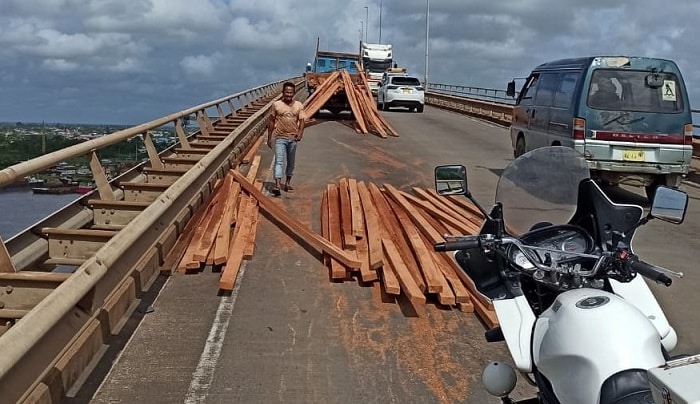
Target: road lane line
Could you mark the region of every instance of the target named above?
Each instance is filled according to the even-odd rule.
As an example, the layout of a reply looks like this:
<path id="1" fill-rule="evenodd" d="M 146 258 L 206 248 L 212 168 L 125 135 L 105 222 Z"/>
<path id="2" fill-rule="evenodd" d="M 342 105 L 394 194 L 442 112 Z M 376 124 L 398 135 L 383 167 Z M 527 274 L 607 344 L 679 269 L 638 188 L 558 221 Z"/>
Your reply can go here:
<path id="1" fill-rule="evenodd" d="M 185 395 L 184 404 L 199 404 L 205 401 L 210 389 L 221 354 L 228 326 L 238 294 L 247 263 L 245 260 L 242 264 L 237 277 L 234 288 L 230 296 L 224 296 L 221 300 L 219 305 L 198 364 L 194 373 L 186 397 Z"/>

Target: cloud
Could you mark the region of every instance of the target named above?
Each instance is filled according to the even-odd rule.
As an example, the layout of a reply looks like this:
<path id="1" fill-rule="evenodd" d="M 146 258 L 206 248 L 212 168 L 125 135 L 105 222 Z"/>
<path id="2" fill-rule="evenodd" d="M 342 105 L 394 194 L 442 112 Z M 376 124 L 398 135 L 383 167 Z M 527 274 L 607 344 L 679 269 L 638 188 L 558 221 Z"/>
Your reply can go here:
<path id="1" fill-rule="evenodd" d="M 42 64 L 43 67 L 48 70 L 64 72 L 76 70 L 78 68 L 78 64 L 73 62 L 66 61 L 65 59 L 45 59 Z"/>
<path id="2" fill-rule="evenodd" d="M 199 81 L 211 76 L 215 73 L 218 67 L 219 60 L 221 59 L 221 54 L 217 53 L 208 56 L 204 55 L 188 56 L 180 60 L 180 66 L 186 75 L 191 78 Z"/>
<path id="3" fill-rule="evenodd" d="M 426 0 L 382 0 L 380 25 L 380 0 L 129 0 L 0 0 L 0 75 L 4 96 L 0 101 L 0 120 L 46 119 L 48 114 L 65 121 L 105 120 L 137 123 L 258 85 L 299 75 L 312 58 L 318 40 L 321 49 L 348 52 L 358 51 L 361 27 L 371 42 L 378 42 L 381 27 L 382 42 L 393 44 L 396 61 L 421 77 L 425 68 Z M 624 54 L 670 58 L 678 63 L 687 82 L 693 106 L 700 103 L 700 58 L 694 51 L 699 34 L 700 4 L 697 0 L 678 0 L 660 7 L 655 0 L 590 0 L 584 3 L 573 0 L 434 0 L 430 4 L 429 80 L 433 82 L 502 89 L 511 78 L 524 76 L 536 65 L 553 59 L 598 54 Z M 52 100 L 39 108 L 43 97 Z"/>

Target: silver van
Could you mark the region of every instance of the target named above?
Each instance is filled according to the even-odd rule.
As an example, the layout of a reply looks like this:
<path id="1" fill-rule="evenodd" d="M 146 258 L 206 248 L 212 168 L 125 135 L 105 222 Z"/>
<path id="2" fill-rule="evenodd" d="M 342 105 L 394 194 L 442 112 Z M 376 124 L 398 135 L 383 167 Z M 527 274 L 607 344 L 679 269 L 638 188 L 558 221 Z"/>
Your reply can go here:
<path id="1" fill-rule="evenodd" d="M 560 145 L 574 148 L 584 155 L 594 178 L 608 185 L 624 184 L 644 186 L 650 199 L 658 185 L 677 187 L 688 172 L 692 155 L 692 125 L 691 110 L 686 89 L 679 69 L 673 61 L 646 57 L 608 56 L 593 56 L 583 58 L 559 60 L 543 64 L 534 69 L 526 80 L 516 100 L 510 130 L 515 157 L 535 148 L 551 145 Z M 510 81 L 507 94 L 515 96 L 515 81 Z"/>

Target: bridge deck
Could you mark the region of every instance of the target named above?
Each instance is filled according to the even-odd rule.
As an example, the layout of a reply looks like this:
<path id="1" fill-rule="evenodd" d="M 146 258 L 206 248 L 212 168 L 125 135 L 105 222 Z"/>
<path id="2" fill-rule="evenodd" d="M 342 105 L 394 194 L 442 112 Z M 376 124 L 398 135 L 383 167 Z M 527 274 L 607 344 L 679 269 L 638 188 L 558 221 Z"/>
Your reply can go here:
<path id="1" fill-rule="evenodd" d="M 144 315 L 138 330 L 95 395 L 94 402 L 201 402 L 295 402 L 484 402 L 485 396 L 477 381 L 482 364 L 491 359 L 506 359 L 502 345 L 487 346 L 483 340 L 483 326 L 474 315 L 429 303 L 416 314 L 408 302 L 383 295 L 378 285 L 359 285 L 355 280 L 333 284 L 318 256 L 304 249 L 266 218 L 261 219 L 254 258 L 245 265 L 232 297 L 217 297 L 218 275 L 208 271 L 195 275 L 171 275 L 153 306 L 154 311 Z M 388 183 L 407 190 L 412 186 L 432 187 L 432 171 L 435 164 L 461 160 L 486 168 L 476 170 L 474 183 L 492 190 L 497 177 L 493 171 L 504 165 L 502 150 L 508 146 L 503 130 L 443 111 L 430 109 L 423 115 L 395 112 L 385 113 L 402 137 L 383 139 L 370 135 L 358 135 L 336 121 L 310 127 L 298 149 L 294 194 L 285 194 L 275 201 L 319 233 L 320 197 L 327 184 L 346 176 L 377 184 Z M 264 147 L 260 150 L 263 158 L 258 178 L 270 183 L 271 151 Z M 483 136 L 481 152 L 469 151 L 471 140 L 464 133 Z M 441 123 L 440 133 L 434 131 L 436 121 Z"/>
<path id="2" fill-rule="evenodd" d="M 231 297 L 216 297 L 218 274 L 174 275 L 168 279 L 149 314 L 139 314 L 138 329 L 110 371 L 96 372 L 77 397 L 94 396 L 93 402 L 357 402 L 490 402 L 478 383 L 481 367 L 491 359 L 508 360 L 504 344 L 485 344 L 482 325 L 474 315 L 438 306 L 433 300 L 415 313 L 408 302 L 385 296 L 377 285 L 360 285 L 355 281 L 330 283 L 328 272 L 314 253 L 305 250 L 267 219 L 262 217 L 254 257 L 239 274 L 239 286 Z M 276 202 L 318 232 L 321 191 L 330 183 L 346 176 L 405 189 L 411 186 L 431 187 L 433 168 L 436 164 L 463 163 L 468 166 L 470 185 L 476 197 L 486 206 L 492 201 L 497 178 L 512 153 L 505 129 L 448 112 L 429 108 L 421 115 L 398 112 L 383 113 L 402 136 L 392 139 L 358 135 L 338 123 L 328 122 L 309 128 L 299 150 L 294 194 L 285 194 Z M 698 247 L 689 237 L 681 237 L 675 245 L 662 248 L 656 242 L 660 234 L 692 234 L 699 223 L 692 221 L 678 228 L 654 221 L 640 231 L 634 246 L 647 260 L 687 272 L 686 278 L 675 283 L 673 292 L 654 287 L 680 336 L 680 352 L 700 352 L 700 321 L 689 309 L 698 305 L 698 295 L 690 292 L 700 284 L 698 273 L 690 270 L 693 260 L 684 253 Z M 610 194 L 621 201 L 644 204 L 643 196 L 625 189 L 612 189 Z M 698 213 L 700 192 L 691 181 L 684 186 L 692 196 L 689 219 Z M 270 149 L 262 148 L 263 163 L 258 178 L 270 182 Z M 522 382 L 513 397 L 521 397 L 529 391 Z M 671 299 L 671 294 L 684 297 L 684 304 Z"/>

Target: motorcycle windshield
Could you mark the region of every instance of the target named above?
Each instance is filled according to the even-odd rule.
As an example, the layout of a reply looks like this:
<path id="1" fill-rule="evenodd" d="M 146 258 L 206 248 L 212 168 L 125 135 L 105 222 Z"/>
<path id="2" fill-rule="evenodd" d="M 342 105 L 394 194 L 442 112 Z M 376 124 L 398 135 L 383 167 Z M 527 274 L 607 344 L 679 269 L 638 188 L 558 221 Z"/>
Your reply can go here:
<path id="1" fill-rule="evenodd" d="M 590 176 L 586 162 L 582 155 L 572 148 L 557 146 L 536 149 L 520 156 L 508 165 L 500 176 L 496 192 L 496 202 L 502 203 L 505 228 L 511 235 L 520 236 L 531 230 L 534 225 L 544 222 L 555 224 L 567 224 L 576 212 L 579 183 Z"/>

